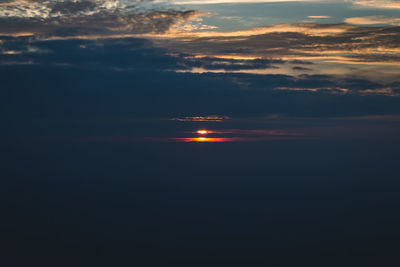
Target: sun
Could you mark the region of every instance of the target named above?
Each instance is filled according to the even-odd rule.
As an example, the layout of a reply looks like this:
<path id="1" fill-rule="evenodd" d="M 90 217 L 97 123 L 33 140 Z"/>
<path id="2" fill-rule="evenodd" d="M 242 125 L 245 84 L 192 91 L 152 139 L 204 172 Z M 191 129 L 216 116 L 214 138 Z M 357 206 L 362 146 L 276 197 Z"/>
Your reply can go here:
<path id="1" fill-rule="evenodd" d="M 198 130 L 197 133 L 201 135 L 205 135 L 209 133 L 208 132 L 207 130 Z"/>

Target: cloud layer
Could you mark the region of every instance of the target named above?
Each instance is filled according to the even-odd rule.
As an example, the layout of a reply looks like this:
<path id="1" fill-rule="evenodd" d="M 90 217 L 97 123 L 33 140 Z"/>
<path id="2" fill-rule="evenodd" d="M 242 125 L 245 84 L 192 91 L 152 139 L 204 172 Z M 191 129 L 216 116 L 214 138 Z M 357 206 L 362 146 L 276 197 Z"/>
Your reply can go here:
<path id="1" fill-rule="evenodd" d="M 388 26 L 369 27 L 346 24 L 309 24 L 284 24 L 231 32 L 187 32 L 171 31 L 162 35 L 150 35 L 156 45 L 176 52 L 189 54 L 198 61 L 196 66 L 188 63 L 188 67 L 193 67 L 192 71 L 198 73 L 209 72 L 236 72 L 260 74 L 283 74 L 296 75 L 300 73 L 306 74 L 310 71 L 317 74 L 326 74 L 362 76 L 377 80 L 398 80 L 398 75 L 400 59 L 400 40 L 398 34 L 400 28 Z M 374 18 L 352 18 L 347 21 L 354 24 L 370 23 Z M 304 62 L 313 63 L 306 67 L 299 64 Z M 218 67 L 223 60 L 228 67 Z M 203 62 L 206 58 L 208 63 Z"/>
<path id="2" fill-rule="evenodd" d="M 52 37 L 59 36 L 86 36 L 99 35 L 104 36 L 122 34 L 153 33 L 161 33 L 166 31 L 176 23 L 195 17 L 198 13 L 195 11 L 182 11 L 158 8 L 156 9 L 151 6 L 143 4 L 144 1 L 134 1 L 128 3 L 116 0 L 80 0 L 74 1 L 70 0 L 64 1 L 60 0 L 54 1 L 16 0 L 14 1 L 8 1 L 0 3 L 0 35 L 19 35 L 26 34 L 48 36 Z"/>

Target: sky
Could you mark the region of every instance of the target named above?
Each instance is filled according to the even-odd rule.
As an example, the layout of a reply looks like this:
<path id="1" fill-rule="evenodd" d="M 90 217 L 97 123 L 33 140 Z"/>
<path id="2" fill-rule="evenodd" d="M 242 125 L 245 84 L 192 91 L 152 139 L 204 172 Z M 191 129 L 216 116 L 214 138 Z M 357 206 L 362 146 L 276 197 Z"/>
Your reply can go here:
<path id="1" fill-rule="evenodd" d="M 398 266 L 397 245 L 399 240 L 400 176 L 398 154 L 400 143 L 400 1 L 393 0 L 79 0 L 0 0 L 0 178 L 1 228 L 6 230 L 1 242 L 7 249 L 6 260 L 13 261 L 12 266 L 143 266 Z"/>

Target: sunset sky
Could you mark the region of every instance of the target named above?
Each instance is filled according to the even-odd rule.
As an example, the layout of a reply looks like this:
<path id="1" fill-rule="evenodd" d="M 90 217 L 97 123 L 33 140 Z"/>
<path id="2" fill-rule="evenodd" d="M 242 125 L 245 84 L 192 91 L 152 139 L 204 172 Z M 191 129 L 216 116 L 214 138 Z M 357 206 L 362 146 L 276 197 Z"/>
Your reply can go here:
<path id="1" fill-rule="evenodd" d="M 399 241 L 400 175 L 398 154 L 400 144 L 400 0 L 46 0 L 0 0 L 0 146 L 2 159 L 0 192 L 4 218 L 0 224 L 6 233 L 3 241 L 15 266 L 39 266 L 301 266 L 315 267 L 338 266 L 399 266 L 396 248 Z"/>

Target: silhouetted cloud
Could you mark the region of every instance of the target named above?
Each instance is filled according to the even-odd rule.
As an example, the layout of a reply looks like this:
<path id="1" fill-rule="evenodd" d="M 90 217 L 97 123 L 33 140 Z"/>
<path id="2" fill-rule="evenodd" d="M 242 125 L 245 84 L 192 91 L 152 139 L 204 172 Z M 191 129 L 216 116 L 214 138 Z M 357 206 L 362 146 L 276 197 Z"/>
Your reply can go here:
<path id="1" fill-rule="evenodd" d="M 211 57 L 186 57 L 184 64 L 185 68 L 194 68 L 203 69 L 207 71 L 215 70 L 228 71 L 234 71 L 259 69 L 274 68 L 278 68 L 273 64 L 281 64 L 285 62 L 281 60 L 274 60 L 260 59 L 248 60 L 238 59 Z"/>

